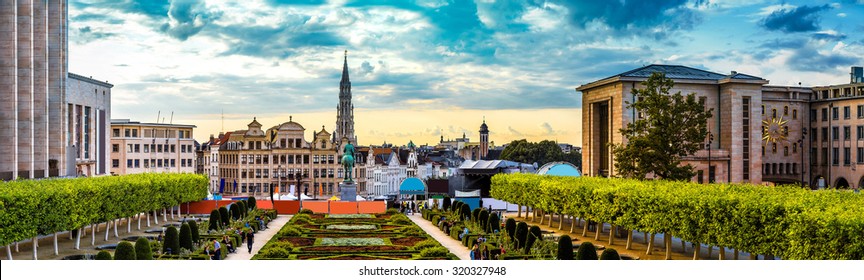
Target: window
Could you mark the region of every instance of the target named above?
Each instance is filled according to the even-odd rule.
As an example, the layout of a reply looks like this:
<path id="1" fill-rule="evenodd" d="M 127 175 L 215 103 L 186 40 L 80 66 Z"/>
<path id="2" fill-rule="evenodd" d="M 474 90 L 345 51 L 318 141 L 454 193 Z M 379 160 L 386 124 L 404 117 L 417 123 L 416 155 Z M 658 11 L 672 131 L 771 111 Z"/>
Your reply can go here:
<path id="1" fill-rule="evenodd" d="M 186 145 L 181 145 L 181 151 L 182 153 L 186 153 Z"/>
<path id="2" fill-rule="evenodd" d="M 139 153 L 141 152 L 140 150 L 141 144 L 136 144 L 135 147 L 135 153 Z"/>
<path id="3" fill-rule="evenodd" d="M 789 110 L 788 106 L 784 106 L 784 108 L 783 112 L 784 116 L 788 116 Z"/>
<path id="4" fill-rule="evenodd" d="M 163 167 L 163 164 L 162 159 L 157 159 L 157 165 L 155 166 L 159 167 Z"/>
<path id="5" fill-rule="evenodd" d="M 782 131 L 784 136 L 788 136 L 788 126 L 784 126 Z"/>
<path id="6" fill-rule="evenodd" d="M 843 113 L 844 119 L 850 119 L 851 117 L 851 110 L 850 106 L 847 106 L 843 107 Z"/>
<path id="7" fill-rule="evenodd" d="M 857 115 L 859 119 L 862 118 L 864 118 L 864 105 L 858 105 L 857 108 Z"/>
<path id="8" fill-rule="evenodd" d="M 832 127 L 832 140 L 839 140 L 839 128 L 837 127 Z"/>
<path id="9" fill-rule="evenodd" d="M 851 138 L 851 130 L 850 126 L 844 126 L 843 130 L 844 132 L 843 140 L 850 140 Z"/>
<path id="10" fill-rule="evenodd" d="M 138 129 L 132 129 L 132 137 L 138 137 Z"/>
<path id="11" fill-rule="evenodd" d="M 175 153 L 175 146 L 177 145 L 171 144 L 170 147 L 170 151 L 171 153 Z"/>
<path id="12" fill-rule="evenodd" d="M 839 148 L 833 148 L 832 153 L 832 165 L 839 165 Z"/>
<path id="13" fill-rule="evenodd" d="M 129 159 L 127 161 L 127 168 L 132 168 L 133 164 L 133 160 Z"/>
<path id="14" fill-rule="evenodd" d="M 120 136 L 120 129 L 113 129 L 112 132 L 112 136 L 116 138 L 119 138 Z M 859 116 L 861 111 L 859 107 Z"/>
<path id="15" fill-rule="evenodd" d="M 851 164 L 851 148 L 847 147 L 844 148 L 844 152 L 843 159 L 844 165 L 848 165 L 847 166 Z"/>
<path id="16" fill-rule="evenodd" d="M 813 142 L 817 141 L 818 135 L 818 129 L 814 128 L 812 128 L 811 131 L 811 141 Z"/>
<path id="17" fill-rule="evenodd" d="M 827 142 L 830 137 L 829 133 L 828 132 L 828 127 L 823 127 L 822 130 L 822 136 L 823 134 L 822 140 L 823 142 Z"/>
<path id="18" fill-rule="evenodd" d="M 857 162 L 860 163 L 864 163 L 864 147 L 858 147 L 857 150 Z"/>
<path id="19" fill-rule="evenodd" d="M 139 159 L 135 159 L 134 162 L 134 167 L 136 168 L 140 168 L 140 161 Z"/>
<path id="20" fill-rule="evenodd" d="M 124 136 L 126 137 L 130 137 L 131 135 L 131 130 L 129 129 L 125 129 L 124 132 Z"/>
<path id="21" fill-rule="evenodd" d="M 770 110 L 772 111 L 772 118 L 776 118 L 777 116 L 777 110 L 775 109 Z"/>
<path id="22" fill-rule="evenodd" d="M 143 160 L 144 168 L 149 168 L 151 164 L 149 163 L 151 162 L 146 159 Z M 146 148 L 146 145 L 145 146 Z"/>
<path id="23" fill-rule="evenodd" d="M 768 163 L 764 164 L 764 169 L 763 174 L 768 175 L 766 174 L 770 174 L 770 164 L 766 164 Z"/>
<path id="24" fill-rule="evenodd" d="M 838 120 L 839 118 L 839 108 L 837 107 L 833 107 L 832 110 L 832 119 L 834 120 Z"/>
<path id="25" fill-rule="evenodd" d="M 127 144 L 127 153 L 131 153 L 134 152 L 133 144 Z"/>
<path id="26" fill-rule="evenodd" d="M 788 156 L 789 154 L 789 148 L 788 146 L 784 146 L 784 156 Z"/>
<path id="27" fill-rule="evenodd" d="M 697 173 L 697 182 L 700 184 L 704 184 L 703 179 L 704 173 L 703 175 L 703 170 L 698 170 Z"/>
<path id="28" fill-rule="evenodd" d="M 792 117 L 793 119 L 797 119 L 797 109 L 793 109 L 792 113 Z"/>
<path id="29" fill-rule="evenodd" d="M 822 108 L 822 121 L 827 121 L 828 117 L 828 109 L 826 108 Z"/>
<path id="30" fill-rule="evenodd" d="M 792 144 L 793 150 L 792 152 L 794 153 L 797 153 L 798 147 L 797 143 L 796 145 L 795 143 L 793 146 Z"/>
<path id="31" fill-rule="evenodd" d="M 112 144 L 112 152 L 115 153 L 119 153 L 119 144 Z"/>
<path id="32" fill-rule="evenodd" d="M 772 143 L 772 153 L 775 154 L 776 154 L 777 150 L 777 145 L 776 143 Z"/>
<path id="33" fill-rule="evenodd" d="M 860 140 L 864 140 L 864 126 L 858 126 L 856 127 L 857 133 L 857 139 Z"/>
<path id="34" fill-rule="evenodd" d="M 112 159 L 112 168 L 119 168 L 119 159 Z M 861 157 L 862 156 L 859 156 L 859 161 Z M 119 135 L 119 132 L 118 133 Z"/>
<path id="35" fill-rule="evenodd" d="M 761 105 L 761 113 L 764 117 L 765 113 L 765 106 L 763 105 Z"/>
<path id="36" fill-rule="evenodd" d="M 828 165 L 829 163 L 828 157 L 829 153 L 828 148 L 822 148 L 822 161 L 823 165 Z"/>
<path id="37" fill-rule="evenodd" d="M 810 120 L 811 122 L 815 122 L 817 119 L 817 110 L 813 109 L 811 109 L 810 112 Z"/>
<path id="38" fill-rule="evenodd" d="M 176 159 L 171 159 L 170 162 L 170 167 L 176 167 L 175 160 Z"/>

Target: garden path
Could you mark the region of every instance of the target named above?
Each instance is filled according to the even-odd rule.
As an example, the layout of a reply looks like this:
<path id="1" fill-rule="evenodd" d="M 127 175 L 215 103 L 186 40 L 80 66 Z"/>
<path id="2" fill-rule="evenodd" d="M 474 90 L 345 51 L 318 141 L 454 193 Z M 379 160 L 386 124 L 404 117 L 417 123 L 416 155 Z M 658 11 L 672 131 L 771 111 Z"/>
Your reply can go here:
<path id="1" fill-rule="evenodd" d="M 255 236 L 252 251 L 253 252 L 249 253 L 246 244 L 242 244 L 235 253 L 226 255 L 226 260 L 249 260 L 281 229 L 294 215 L 280 215 L 268 224 L 268 228 L 255 234 Z"/>
<path id="2" fill-rule="evenodd" d="M 462 243 L 445 234 L 435 225 L 430 221 L 423 219 L 421 215 L 417 214 L 418 215 L 407 215 L 410 219 L 428 234 L 440 243 L 452 253 L 462 260 L 470 260 L 470 253 L 469 249 L 462 245 Z"/>

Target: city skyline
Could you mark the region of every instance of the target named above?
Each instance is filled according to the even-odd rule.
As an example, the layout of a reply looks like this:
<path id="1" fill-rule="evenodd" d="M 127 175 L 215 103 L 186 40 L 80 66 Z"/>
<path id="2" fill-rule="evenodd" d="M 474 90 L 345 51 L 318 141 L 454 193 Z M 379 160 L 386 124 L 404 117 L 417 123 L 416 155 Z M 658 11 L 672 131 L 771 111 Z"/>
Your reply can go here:
<path id="1" fill-rule="evenodd" d="M 496 146 L 524 138 L 534 141 L 546 139 L 581 146 L 581 95 L 575 87 L 626 70 L 653 63 L 688 65 L 721 73 L 735 71 L 760 76 L 778 85 L 824 85 L 842 83 L 848 79 L 848 66 L 864 61 L 864 24 L 851 20 L 864 14 L 864 1 L 654 1 L 649 5 L 640 2 L 524 1 L 503 2 L 481 1 L 283 1 L 215 2 L 193 1 L 78 1 L 70 2 L 70 72 L 114 83 L 112 117 L 151 122 L 160 110 L 166 122 L 173 112 L 173 123 L 196 124 L 195 138 L 200 141 L 222 130 L 229 131 L 244 129 L 254 116 L 267 128 L 292 119 L 307 127 L 306 140 L 323 126 L 333 132 L 343 51 L 347 49 L 353 87 L 356 129 L 362 145 L 393 143 L 435 144 L 443 132 L 444 139 L 465 136 L 474 139 L 485 116 Z"/>

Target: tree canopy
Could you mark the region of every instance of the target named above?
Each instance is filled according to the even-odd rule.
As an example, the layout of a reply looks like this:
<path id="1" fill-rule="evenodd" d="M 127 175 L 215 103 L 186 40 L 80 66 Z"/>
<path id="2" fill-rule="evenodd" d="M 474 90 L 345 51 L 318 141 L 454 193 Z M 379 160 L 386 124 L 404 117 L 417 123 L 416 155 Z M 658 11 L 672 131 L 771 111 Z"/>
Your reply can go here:
<path id="1" fill-rule="evenodd" d="M 665 74 L 657 72 L 652 74 L 647 80 L 641 83 L 645 87 L 641 89 L 634 88 L 631 92 L 638 100 L 626 107 L 642 113 L 643 117 L 629 123 L 619 132 L 627 138 L 626 144 L 614 144 L 612 148 L 617 172 L 624 177 L 643 178 L 650 174 L 669 180 L 688 180 L 696 175 L 691 165 L 681 165 L 681 158 L 693 154 L 703 146 L 708 132 L 707 121 L 712 115 L 712 109 L 706 110 L 702 101 L 698 100 L 695 93 L 684 95 L 679 92 L 672 94 L 668 93 L 674 86 L 673 80 L 665 77 Z"/>
<path id="2" fill-rule="evenodd" d="M 540 166 L 549 162 L 562 161 L 571 163 L 581 169 L 581 153 L 574 151 L 568 153 L 564 153 L 558 144 L 553 141 L 545 140 L 535 143 L 523 139 L 512 141 L 502 152 L 500 159 L 531 164 L 536 162 Z"/>

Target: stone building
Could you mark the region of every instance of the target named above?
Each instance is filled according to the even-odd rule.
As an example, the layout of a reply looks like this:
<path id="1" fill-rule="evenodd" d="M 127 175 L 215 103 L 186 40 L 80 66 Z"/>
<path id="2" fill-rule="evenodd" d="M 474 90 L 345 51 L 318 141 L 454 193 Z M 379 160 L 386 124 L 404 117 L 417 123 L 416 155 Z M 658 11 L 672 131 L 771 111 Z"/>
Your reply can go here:
<path id="1" fill-rule="evenodd" d="M 108 174 L 109 170 L 110 154 L 108 150 L 110 139 L 111 94 L 112 84 L 74 74 L 69 72 L 66 87 L 66 98 L 67 106 L 66 110 L 67 132 L 68 142 L 66 146 L 68 151 L 75 155 L 74 172 L 79 176 L 95 176 Z"/>
<path id="2" fill-rule="evenodd" d="M 193 136 L 194 125 L 155 123 L 143 123 L 126 119 L 113 119 L 111 123 L 111 173 L 118 175 L 145 173 L 196 173 L 196 153 Z"/>
<path id="3" fill-rule="evenodd" d="M 627 102 L 636 102 L 631 90 L 639 87 L 653 72 L 663 72 L 676 83 L 671 92 L 693 93 L 705 103 L 706 109 L 713 108 L 713 115 L 708 124 L 709 137 L 713 135 L 713 142 L 705 141 L 705 148 L 683 158 L 683 164 L 693 165 L 698 174 L 691 180 L 698 182 L 747 182 L 758 184 L 765 182 L 781 184 L 800 183 L 817 185 L 818 178 L 829 177 L 828 184 L 844 187 L 864 183 L 864 171 L 858 165 L 864 165 L 864 149 L 860 148 L 864 139 L 864 112 L 864 84 L 860 83 L 825 87 L 771 86 L 765 79 L 732 71 L 727 75 L 683 66 L 669 65 L 649 65 L 580 86 L 577 90 L 583 92 L 583 173 L 588 176 L 615 176 L 614 159 L 608 144 L 627 142 L 618 131 L 633 120 L 643 116 L 626 106 Z M 853 134 L 862 131 L 858 141 L 853 139 Z M 860 149 L 857 163 L 851 157 Z M 851 114 L 857 107 L 860 112 L 857 118 Z M 828 140 L 829 130 L 834 140 Z"/>
<path id="4" fill-rule="evenodd" d="M 0 5 L 0 138 L 6 143 L 0 146 L 0 181 L 21 178 L 38 178 L 71 175 L 75 174 L 75 154 L 67 150 L 67 127 L 65 111 L 67 104 L 65 98 L 67 71 L 67 23 L 67 1 L 3 1 Z"/>

